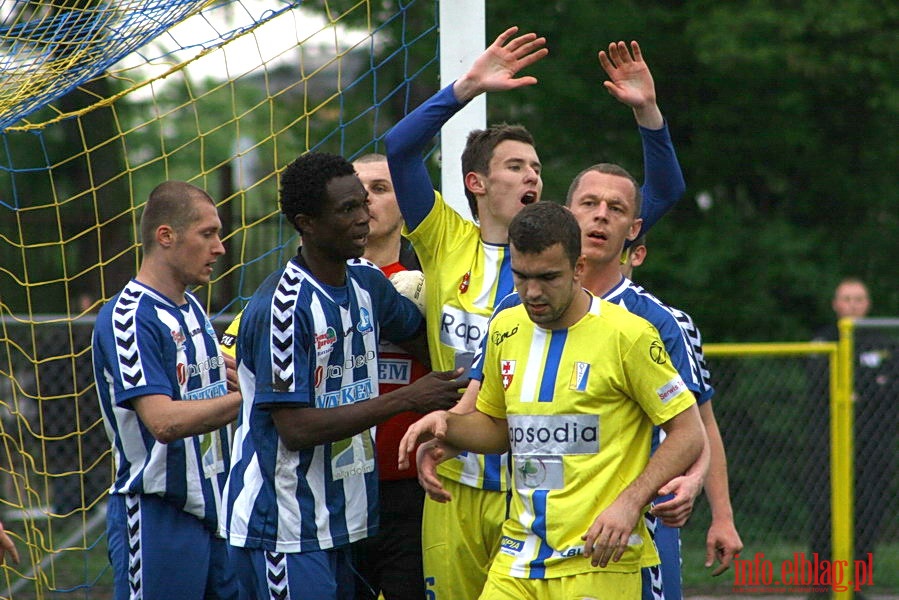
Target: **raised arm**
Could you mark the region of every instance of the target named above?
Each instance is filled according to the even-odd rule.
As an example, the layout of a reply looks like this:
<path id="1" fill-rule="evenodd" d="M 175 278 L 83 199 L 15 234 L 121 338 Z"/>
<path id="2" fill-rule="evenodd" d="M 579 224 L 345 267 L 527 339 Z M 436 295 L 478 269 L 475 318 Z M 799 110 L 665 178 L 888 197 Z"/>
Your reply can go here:
<path id="1" fill-rule="evenodd" d="M 643 219 L 641 234 L 647 232 L 684 194 L 686 187 L 682 171 L 678 162 L 666 123 L 657 103 L 654 81 L 637 42 L 632 40 L 629 51 L 626 42 L 620 41 L 609 44 L 608 51 L 599 51 L 599 62 L 609 78 L 603 85 L 611 95 L 632 109 L 640 131 L 644 155 L 643 209 L 641 215 Z"/>
<path id="2" fill-rule="evenodd" d="M 444 88 L 406 116 L 389 131 L 385 138 L 387 158 L 398 204 L 408 229 L 413 231 L 428 214 L 433 206 L 435 198 L 434 191 L 423 157 L 424 150 L 445 123 L 465 105 L 455 99 L 451 85 Z"/>
<path id="3" fill-rule="evenodd" d="M 434 194 L 423 157 L 424 150 L 445 123 L 472 99 L 483 92 L 501 91 L 534 84 L 537 80 L 532 77 L 516 77 L 517 72 L 544 57 L 549 52 L 544 48 L 545 40 L 532 33 L 512 38 L 517 31 L 517 26 L 504 31 L 474 63 L 468 72 L 451 85 L 447 86 L 409 114 L 393 127 L 385 138 L 388 162 L 399 205 L 407 227 L 411 230 L 415 229 L 432 209 Z"/>

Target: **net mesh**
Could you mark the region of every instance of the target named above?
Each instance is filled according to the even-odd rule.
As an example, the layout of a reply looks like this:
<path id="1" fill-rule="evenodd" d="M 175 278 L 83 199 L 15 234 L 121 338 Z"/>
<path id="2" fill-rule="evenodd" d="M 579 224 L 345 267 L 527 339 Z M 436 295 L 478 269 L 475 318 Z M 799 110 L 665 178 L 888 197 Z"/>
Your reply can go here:
<path id="1" fill-rule="evenodd" d="M 0 2 L 0 66 L 4 74 L 0 86 L 0 412 L 0 514 L 22 553 L 22 564 L 2 567 L 7 597 L 111 597 L 111 579 L 106 558 L 104 496 L 112 478 L 111 454 L 101 420 L 91 372 L 90 339 L 94 312 L 133 276 L 139 263 L 137 229 L 140 211 L 151 189 L 166 178 L 187 181 L 207 190 L 218 204 L 228 252 L 211 284 L 197 292 L 219 324 L 239 308 L 265 275 L 294 251 L 298 240 L 277 212 L 277 171 L 307 149 L 325 150 L 348 156 L 383 150 L 381 140 L 388 127 L 437 86 L 437 34 L 435 1 L 370 2 L 365 0 L 302 2 L 245 0 L 205 2 L 171 0 L 106 2 L 57 0 L 53 2 Z"/>

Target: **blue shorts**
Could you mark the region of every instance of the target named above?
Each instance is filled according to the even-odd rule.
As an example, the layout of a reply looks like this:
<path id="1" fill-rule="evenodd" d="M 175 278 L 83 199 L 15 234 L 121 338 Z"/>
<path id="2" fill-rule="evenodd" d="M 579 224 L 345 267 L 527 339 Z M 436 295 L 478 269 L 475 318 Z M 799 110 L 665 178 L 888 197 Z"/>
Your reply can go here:
<path id="1" fill-rule="evenodd" d="M 662 565 L 642 569 L 643 588 L 642 595 L 642 600 L 678 600 L 682 599 L 681 578 L 681 561 L 679 529 L 665 526 L 653 515 L 646 513 L 644 519 L 657 549 Z M 666 501 L 670 496 L 664 498 Z"/>
<path id="2" fill-rule="evenodd" d="M 238 547 L 228 545 L 228 554 L 239 576 L 241 598 L 283 598 L 293 600 L 354 600 L 354 573 L 348 548 L 298 553 L 284 553 Z"/>
<path id="3" fill-rule="evenodd" d="M 132 597 L 141 597 L 146 600 L 180 598 L 185 600 L 218 599 L 238 599 L 237 579 L 228 559 L 225 541 L 217 537 L 197 518 L 153 495 L 117 495 L 110 495 L 107 512 L 108 553 L 114 576 L 114 599 L 127 600 Z"/>

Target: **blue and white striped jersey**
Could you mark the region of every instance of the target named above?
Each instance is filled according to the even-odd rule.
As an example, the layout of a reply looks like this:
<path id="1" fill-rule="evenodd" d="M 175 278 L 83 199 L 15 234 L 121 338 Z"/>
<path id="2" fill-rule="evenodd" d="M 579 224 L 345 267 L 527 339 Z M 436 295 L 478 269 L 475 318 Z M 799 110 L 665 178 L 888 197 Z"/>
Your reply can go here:
<path id="1" fill-rule="evenodd" d="M 700 331 L 689 314 L 675 307 L 669 306 L 690 345 L 699 369 L 701 391 L 697 401 L 700 405 L 711 399 L 714 395 L 715 390 L 711 382 L 711 376 L 704 355 L 702 344 L 702 337 Z"/>
<path id="2" fill-rule="evenodd" d="M 272 406 L 325 409 L 365 401 L 378 395 L 378 344 L 380 336 L 397 343 L 416 335 L 423 321 L 414 303 L 399 295 L 376 265 L 359 258 L 347 262 L 347 286 L 335 289 L 317 282 L 294 258 L 264 281 L 245 307 L 238 333 L 237 350 L 238 370 L 243 402 L 234 441 L 233 462 L 225 491 L 226 507 L 222 527 L 231 545 L 290 553 L 330 549 L 373 535 L 377 529 L 377 478 L 372 431 L 368 429 L 347 439 L 297 451 L 288 450 L 282 443 L 270 414 Z"/>
<path id="3" fill-rule="evenodd" d="M 226 370 L 213 327 L 198 300 L 190 293 L 186 294 L 187 304 L 179 306 L 146 285 L 133 280 L 99 311 L 93 334 L 93 365 L 105 428 L 113 448 L 117 475 L 110 491 L 114 494 L 154 494 L 204 521 L 213 531 L 217 530 L 222 491 L 227 475 L 229 456 L 227 428 L 163 444 L 155 440 L 133 409 L 131 399 L 159 393 L 181 401 L 218 397 L 227 394 Z"/>
<path id="4" fill-rule="evenodd" d="M 700 371 L 693 349 L 680 325 L 674 310 L 642 287 L 626 277 L 622 277 L 621 281 L 612 289 L 602 296 L 603 299 L 621 306 L 650 322 L 656 328 L 675 367 L 689 388 L 698 398 L 702 389 Z"/>

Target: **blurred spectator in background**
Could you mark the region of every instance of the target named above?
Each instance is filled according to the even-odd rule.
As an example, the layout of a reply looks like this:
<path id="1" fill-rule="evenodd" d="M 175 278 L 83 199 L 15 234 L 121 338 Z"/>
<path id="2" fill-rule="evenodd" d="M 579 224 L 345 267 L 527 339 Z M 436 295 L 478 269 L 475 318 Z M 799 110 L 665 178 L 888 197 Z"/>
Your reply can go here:
<path id="1" fill-rule="evenodd" d="M 881 328 L 860 326 L 854 329 L 854 404 L 855 534 L 855 559 L 865 559 L 868 553 L 873 553 L 884 524 L 884 501 L 890 489 L 897 462 L 897 423 L 899 419 L 899 346 L 896 339 Z M 831 558 L 831 523 L 829 467 L 829 446 L 830 432 L 828 420 L 818 419 L 810 446 L 810 457 L 819 470 L 811 476 L 818 482 L 812 485 L 811 550 L 823 558 Z M 839 281 L 831 303 L 837 320 L 847 318 L 856 320 L 866 318 L 872 305 L 867 287 L 860 279 L 850 277 Z M 827 372 L 819 369 L 816 379 L 812 413 L 829 418 Z M 815 337 L 815 341 L 836 341 L 840 338 L 836 321 L 822 328 Z"/>

